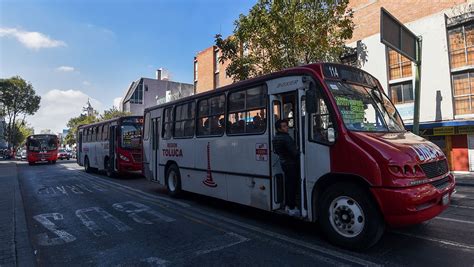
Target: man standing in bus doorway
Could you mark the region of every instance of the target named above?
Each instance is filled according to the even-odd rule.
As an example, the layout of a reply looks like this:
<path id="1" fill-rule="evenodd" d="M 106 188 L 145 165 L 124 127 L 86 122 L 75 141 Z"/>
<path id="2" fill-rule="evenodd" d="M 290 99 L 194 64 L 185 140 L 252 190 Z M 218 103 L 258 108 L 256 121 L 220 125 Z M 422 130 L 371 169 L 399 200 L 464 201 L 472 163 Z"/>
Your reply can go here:
<path id="1" fill-rule="evenodd" d="M 273 147 L 275 152 L 279 157 L 281 166 L 285 175 L 285 197 L 286 207 L 285 209 L 290 216 L 299 216 L 300 212 L 296 205 L 296 192 L 298 184 L 298 151 L 295 143 L 292 137 L 288 133 L 289 127 L 287 119 L 277 120 L 275 126 L 277 131 L 273 141 Z"/>

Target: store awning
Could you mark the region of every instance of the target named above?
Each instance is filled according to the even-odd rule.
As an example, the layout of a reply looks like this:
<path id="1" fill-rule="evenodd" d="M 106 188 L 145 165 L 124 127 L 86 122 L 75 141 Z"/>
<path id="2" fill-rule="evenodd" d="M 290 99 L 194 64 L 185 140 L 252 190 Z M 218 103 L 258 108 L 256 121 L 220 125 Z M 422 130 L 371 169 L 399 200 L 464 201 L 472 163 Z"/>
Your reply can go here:
<path id="1" fill-rule="evenodd" d="M 430 122 L 426 122 L 420 123 L 419 129 L 431 129 L 441 127 L 449 127 L 470 126 L 474 126 L 474 120 L 453 120 L 451 121 Z M 405 128 L 408 130 L 412 130 L 413 126 L 413 124 L 405 124 Z"/>

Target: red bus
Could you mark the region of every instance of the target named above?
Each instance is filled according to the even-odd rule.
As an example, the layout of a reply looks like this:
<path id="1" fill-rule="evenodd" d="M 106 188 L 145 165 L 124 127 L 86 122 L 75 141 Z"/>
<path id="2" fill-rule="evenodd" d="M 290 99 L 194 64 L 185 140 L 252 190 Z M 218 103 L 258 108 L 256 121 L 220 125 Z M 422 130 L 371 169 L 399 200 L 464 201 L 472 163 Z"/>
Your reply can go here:
<path id="1" fill-rule="evenodd" d="M 144 113 L 144 174 L 149 180 L 166 185 L 170 195 L 175 196 L 184 190 L 287 215 L 311 222 L 317 221 L 331 242 L 350 248 L 369 247 L 378 241 L 387 226 L 400 226 L 419 223 L 435 217 L 448 207 L 455 185 L 454 177 L 449 171 L 446 156 L 435 144 L 406 130 L 399 114 L 375 77 L 359 69 L 339 64 L 321 63 L 289 69 L 237 83 L 204 93 L 146 109 Z M 297 206 L 301 212 L 292 212 L 287 208 L 285 176 L 272 144 L 276 134 L 275 123 L 277 119 L 287 119 L 289 128 L 288 132 L 298 148 L 297 157 L 298 192 L 296 196 Z"/>
<path id="2" fill-rule="evenodd" d="M 142 169 L 142 132 L 143 118 L 140 116 L 125 116 L 105 121 L 78 127 L 77 138 L 77 162 L 80 166 L 84 166 L 86 172 L 90 172 L 94 170 L 101 171 L 105 171 L 107 175 L 111 177 L 121 173 L 132 172 L 137 172 L 141 173 Z"/>
<path id="3" fill-rule="evenodd" d="M 58 137 L 56 135 L 48 134 L 37 134 L 28 136 L 26 142 L 27 160 L 31 166 L 37 162 L 47 162 L 51 164 L 55 164 L 57 160 L 59 141 Z"/>

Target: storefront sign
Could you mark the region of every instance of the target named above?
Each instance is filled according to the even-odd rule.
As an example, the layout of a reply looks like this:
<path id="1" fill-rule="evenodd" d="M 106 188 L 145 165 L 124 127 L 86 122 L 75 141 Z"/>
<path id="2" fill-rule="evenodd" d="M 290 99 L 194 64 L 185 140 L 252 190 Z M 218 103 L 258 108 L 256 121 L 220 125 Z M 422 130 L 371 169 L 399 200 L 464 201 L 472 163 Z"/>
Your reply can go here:
<path id="1" fill-rule="evenodd" d="M 437 136 L 438 135 L 454 135 L 454 127 L 436 127 L 438 128 L 433 128 L 433 135 Z"/>
<path id="2" fill-rule="evenodd" d="M 460 134 L 473 134 L 474 132 L 474 126 L 461 126 L 457 128 L 457 133 Z"/>

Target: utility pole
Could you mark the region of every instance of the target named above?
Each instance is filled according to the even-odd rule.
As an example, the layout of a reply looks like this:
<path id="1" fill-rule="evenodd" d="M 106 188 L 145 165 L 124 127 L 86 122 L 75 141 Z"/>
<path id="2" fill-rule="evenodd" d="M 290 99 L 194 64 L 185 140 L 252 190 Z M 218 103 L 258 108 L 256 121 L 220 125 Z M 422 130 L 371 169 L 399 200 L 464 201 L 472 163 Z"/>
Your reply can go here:
<path id="1" fill-rule="evenodd" d="M 417 39 L 416 46 L 416 50 L 415 73 L 415 83 L 414 94 L 415 92 L 414 107 L 413 128 L 412 130 L 414 134 L 419 135 L 419 120 L 420 114 L 421 80 L 421 63 L 422 43 L 422 39 L 420 36 Z"/>

